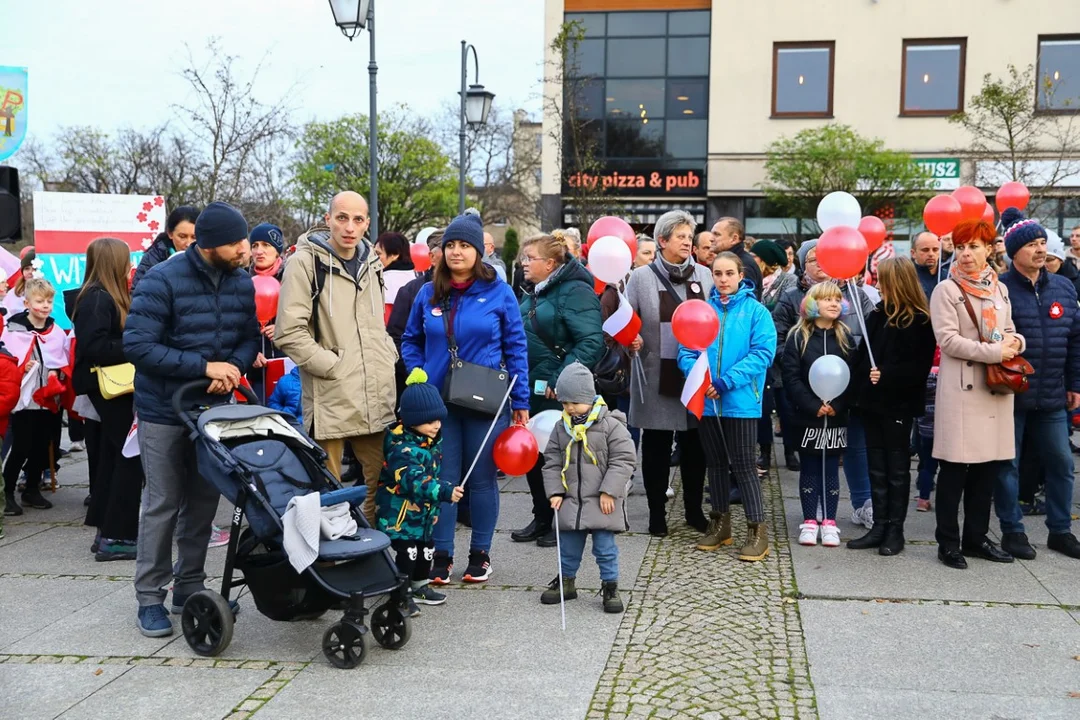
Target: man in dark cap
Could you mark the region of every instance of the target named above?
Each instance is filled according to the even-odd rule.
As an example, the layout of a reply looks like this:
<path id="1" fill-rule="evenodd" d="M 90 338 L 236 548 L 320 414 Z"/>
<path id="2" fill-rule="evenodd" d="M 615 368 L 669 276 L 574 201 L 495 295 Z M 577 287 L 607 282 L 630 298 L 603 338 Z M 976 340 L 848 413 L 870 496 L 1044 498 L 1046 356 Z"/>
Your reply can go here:
<path id="1" fill-rule="evenodd" d="M 146 637 L 165 637 L 174 631 L 164 604 L 168 584 L 173 584 L 172 611 L 179 614 L 189 596 L 204 589 L 206 553 L 220 493 L 199 475 L 189 434 L 172 408 L 173 395 L 182 384 L 202 378 L 208 379 L 207 392 L 190 394 L 185 405 L 222 403 L 235 390 L 257 356 L 259 345 L 252 278 L 243 270 L 250 260 L 247 222 L 237 210 L 224 202 L 213 202 L 200 213 L 195 224 L 196 242 L 148 271 L 134 293 L 124 332 L 124 354 L 136 367 L 134 402 L 138 418 L 139 447 L 146 480 L 137 549 L 135 586 L 139 608 L 136 626 Z M 179 556 L 174 567 L 172 560 L 174 534 Z"/>

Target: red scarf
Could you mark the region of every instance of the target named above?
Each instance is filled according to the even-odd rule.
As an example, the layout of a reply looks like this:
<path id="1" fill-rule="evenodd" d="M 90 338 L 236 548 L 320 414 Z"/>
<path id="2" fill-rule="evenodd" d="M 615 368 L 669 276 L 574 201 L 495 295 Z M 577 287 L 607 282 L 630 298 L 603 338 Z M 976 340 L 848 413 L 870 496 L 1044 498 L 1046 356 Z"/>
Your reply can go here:
<path id="1" fill-rule="evenodd" d="M 276 277 L 276 276 L 280 269 L 282 264 L 282 258 L 278 256 L 273 265 L 268 268 L 261 270 L 255 267 L 255 274 L 262 276 L 269 276 Z"/>

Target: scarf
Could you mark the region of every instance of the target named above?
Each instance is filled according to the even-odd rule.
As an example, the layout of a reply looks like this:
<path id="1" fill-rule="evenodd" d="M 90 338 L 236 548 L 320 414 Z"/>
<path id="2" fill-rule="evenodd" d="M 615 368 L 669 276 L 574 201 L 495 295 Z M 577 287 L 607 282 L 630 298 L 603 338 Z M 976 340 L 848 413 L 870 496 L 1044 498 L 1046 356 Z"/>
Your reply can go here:
<path id="1" fill-rule="evenodd" d="M 662 254 L 657 254 L 656 259 L 667 272 L 669 279 L 673 285 L 685 284 L 693 275 L 695 268 L 695 263 L 692 256 L 687 258 L 681 265 L 674 265 L 670 263 L 663 258 Z"/>
<path id="2" fill-rule="evenodd" d="M 253 266 L 254 271 L 256 275 L 276 277 L 282 265 L 282 258 L 278 257 L 273 264 L 268 268 L 261 270 Z"/>
<path id="3" fill-rule="evenodd" d="M 570 465 L 573 445 L 576 441 L 582 444 L 582 451 L 592 461 L 594 465 L 598 465 L 597 458 L 588 445 L 587 434 L 588 429 L 595 423 L 599 416 L 602 408 L 607 406 L 602 396 L 597 396 L 591 410 L 582 422 L 578 422 L 564 410 L 562 414 L 562 421 L 570 439 L 566 447 L 564 464 L 561 471 L 561 480 L 564 490 L 569 491 L 566 479 L 566 472 Z"/>
<path id="4" fill-rule="evenodd" d="M 1000 334 L 997 329 L 997 313 L 994 297 L 997 292 L 998 276 L 988 264 L 979 273 L 972 275 L 963 272 L 957 263 L 952 263 L 949 272 L 950 278 L 959 285 L 963 293 L 987 302 L 980 302 L 983 328 L 976 328 L 988 342 L 995 342 L 1000 340 Z"/>

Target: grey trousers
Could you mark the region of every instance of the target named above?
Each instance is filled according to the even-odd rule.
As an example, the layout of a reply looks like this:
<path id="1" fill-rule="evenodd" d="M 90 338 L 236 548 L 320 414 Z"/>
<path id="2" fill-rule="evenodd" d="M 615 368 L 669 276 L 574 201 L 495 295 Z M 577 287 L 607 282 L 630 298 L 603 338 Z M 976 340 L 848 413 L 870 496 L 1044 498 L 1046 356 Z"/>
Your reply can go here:
<path id="1" fill-rule="evenodd" d="M 141 460 L 146 480 L 142 496 L 143 513 L 139 525 L 135 581 L 137 599 L 140 607 L 165 603 L 167 585 L 172 581 L 174 595 L 188 595 L 203 589 L 206 576 L 204 567 L 213 523 L 220 496 L 217 490 L 198 474 L 193 443 L 187 438 L 188 430 L 182 426 L 163 425 L 140 421 L 138 429 Z M 178 551 L 176 566 L 171 562 L 174 534 Z"/>

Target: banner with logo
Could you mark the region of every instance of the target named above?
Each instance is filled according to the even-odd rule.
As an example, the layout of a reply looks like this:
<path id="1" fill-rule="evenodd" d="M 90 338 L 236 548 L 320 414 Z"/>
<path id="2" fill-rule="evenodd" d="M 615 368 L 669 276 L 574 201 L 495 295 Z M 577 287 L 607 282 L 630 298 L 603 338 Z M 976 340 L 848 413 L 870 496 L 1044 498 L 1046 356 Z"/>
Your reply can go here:
<path id="1" fill-rule="evenodd" d="M 27 134 L 27 99 L 28 73 L 25 67 L 0 66 L 0 162 L 12 156 L 20 147 Z"/>
<path id="2" fill-rule="evenodd" d="M 44 192 L 37 191 L 33 197 L 34 223 L 35 227 L 34 240 L 37 259 L 42 262 L 40 270 L 57 291 L 53 317 L 59 326 L 66 329 L 70 326 L 62 295 L 63 291 L 80 287 L 84 279 L 86 247 L 97 237 L 114 237 L 127 243 L 132 252 L 132 262 L 137 264 L 158 233 L 164 230 L 167 215 L 164 200 L 161 196 L 125 195 Z"/>

